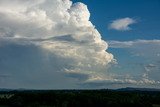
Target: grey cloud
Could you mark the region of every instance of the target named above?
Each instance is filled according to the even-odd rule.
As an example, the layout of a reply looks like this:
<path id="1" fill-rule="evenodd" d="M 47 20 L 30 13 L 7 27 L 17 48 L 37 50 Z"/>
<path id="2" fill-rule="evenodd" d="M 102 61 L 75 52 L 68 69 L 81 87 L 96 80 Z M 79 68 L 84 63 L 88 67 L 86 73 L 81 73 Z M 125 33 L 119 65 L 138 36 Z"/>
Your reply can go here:
<path id="1" fill-rule="evenodd" d="M 153 64 L 149 64 L 145 67 L 153 68 L 157 66 Z"/>
<path id="2" fill-rule="evenodd" d="M 70 42 L 77 41 L 70 35 L 64 35 L 66 36 L 53 37 L 53 40 L 62 41 L 66 41 Z"/>
<path id="3" fill-rule="evenodd" d="M 3 73 L 8 73 L 10 74 L 10 78 L 4 78 L 3 84 L 1 84 L 1 88 L 3 86 L 8 87 L 12 87 L 13 83 L 17 88 L 21 87 L 28 88 L 44 88 L 42 87 L 49 88 L 64 88 L 68 85 L 73 88 L 76 84 L 70 77 L 65 75 L 65 71 L 64 73 L 62 70 L 64 67 L 70 69 L 68 68 L 75 67 L 70 64 L 75 62 L 72 61 L 72 59 L 63 58 L 54 54 L 49 52 L 45 52 L 40 48 L 33 45 L 26 45 L 12 44 L 14 43 L 3 46 L 1 46 L 0 50 L 0 60 L 1 58 L 0 65 L 1 71 L 3 71 Z M 55 85 L 50 85 L 53 84 Z"/>
<path id="4" fill-rule="evenodd" d="M 80 73 L 66 73 L 66 75 L 72 78 L 77 79 L 79 80 L 77 81 L 83 82 L 89 78 L 89 75 Z"/>
<path id="5" fill-rule="evenodd" d="M 0 78 L 7 78 L 11 76 L 8 74 L 0 74 Z"/>
<path id="6" fill-rule="evenodd" d="M 146 71 L 146 72 L 150 72 L 151 71 L 156 70 L 157 66 L 156 64 L 147 64 L 149 65 L 145 65 L 145 67 L 144 67 Z"/>

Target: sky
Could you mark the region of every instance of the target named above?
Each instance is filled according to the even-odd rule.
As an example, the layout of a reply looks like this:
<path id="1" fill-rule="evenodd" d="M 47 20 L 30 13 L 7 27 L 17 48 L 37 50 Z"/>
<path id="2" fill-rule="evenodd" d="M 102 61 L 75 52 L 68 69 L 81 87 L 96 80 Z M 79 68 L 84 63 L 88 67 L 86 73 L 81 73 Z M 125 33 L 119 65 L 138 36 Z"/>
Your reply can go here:
<path id="1" fill-rule="evenodd" d="M 160 0 L 101 0 L 42 0 L 0 0 L 0 88 L 12 88 L 19 89 L 17 88 L 36 89 L 95 89 L 131 87 L 160 88 L 160 10 Z"/>

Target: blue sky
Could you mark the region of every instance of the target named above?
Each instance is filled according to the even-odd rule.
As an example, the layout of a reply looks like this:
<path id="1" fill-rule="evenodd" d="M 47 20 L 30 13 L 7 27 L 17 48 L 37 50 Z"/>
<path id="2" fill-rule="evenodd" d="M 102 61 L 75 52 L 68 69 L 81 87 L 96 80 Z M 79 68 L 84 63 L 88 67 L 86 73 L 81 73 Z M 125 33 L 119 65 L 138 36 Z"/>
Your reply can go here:
<path id="1" fill-rule="evenodd" d="M 154 42 L 149 44 L 141 42 L 142 43 L 137 44 L 137 40 L 145 40 L 146 42 L 150 42 L 154 40 L 159 40 L 160 38 L 160 1 L 158 0 L 129 0 L 131 1 L 125 0 L 91 0 L 80 0 L 78 1 L 86 3 L 91 13 L 91 20 L 101 34 L 102 38 L 107 41 L 116 41 L 120 42 L 122 43 L 116 45 L 124 45 L 120 48 L 117 46 L 118 47 L 114 47 L 110 46 L 109 51 L 113 54 L 116 59 L 118 63 L 116 67 L 114 66 L 110 68 L 110 72 L 114 72 L 119 74 L 122 75 L 128 74 L 134 76 L 132 77 L 141 78 L 140 75 L 142 75 L 146 72 L 148 73 L 149 71 L 149 79 L 150 77 L 153 79 L 157 80 L 160 76 L 160 64 L 158 63 L 160 58 L 159 55 L 160 50 L 159 43 L 155 45 Z M 123 19 L 124 18 L 130 18 L 136 21 L 137 22 L 130 25 L 128 26 L 132 29 L 125 31 L 121 31 L 113 29 L 108 29 L 108 26 L 115 20 L 119 19 Z M 130 42 L 134 42 L 136 46 L 132 46 L 128 48 L 124 47 Z M 146 66 L 151 64 L 152 66 L 152 64 L 156 66 L 155 68 L 153 67 L 150 71 L 149 69 L 149 65 L 147 70 Z M 110 42 L 109 43 L 109 45 L 113 45 Z M 74 0 L 72 0 L 77 2 L 78 0 Z M 152 53 L 148 52 L 150 51 L 154 52 Z M 125 41 L 128 42 L 128 43 L 124 43 Z M 147 86 L 144 85 L 144 87 L 148 87 Z M 156 86 L 154 87 L 158 87 L 160 86 Z M 152 49 L 155 48 L 155 50 Z"/>
<path id="2" fill-rule="evenodd" d="M 146 39 L 160 39 L 160 20 L 159 22 L 160 16 L 160 1 L 158 0 L 129 0 L 131 1 L 125 0 L 91 0 L 72 0 L 75 1 L 84 2 L 88 7 L 90 11 L 91 15 L 91 20 L 101 34 L 104 39 L 107 40 L 118 40 L 123 41 L 127 40 Z M 116 19 L 122 18 L 126 18 L 124 17 L 129 17 L 134 19 L 137 20 L 137 23 L 133 25 L 131 25 L 132 29 L 131 31 L 123 32 L 121 32 L 113 30 L 108 30 L 107 27 L 110 22 Z"/>
<path id="3" fill-rule="evenodd" d="M 55 0 L 0 0 L 0 88 L 14 88 L 47 89 L 82 89 L 86 88 L 88 89 L 111 88 L 134 87 L 139 87 L 160 88 L 160 10 L 160 0 L 80 0 Z"/>

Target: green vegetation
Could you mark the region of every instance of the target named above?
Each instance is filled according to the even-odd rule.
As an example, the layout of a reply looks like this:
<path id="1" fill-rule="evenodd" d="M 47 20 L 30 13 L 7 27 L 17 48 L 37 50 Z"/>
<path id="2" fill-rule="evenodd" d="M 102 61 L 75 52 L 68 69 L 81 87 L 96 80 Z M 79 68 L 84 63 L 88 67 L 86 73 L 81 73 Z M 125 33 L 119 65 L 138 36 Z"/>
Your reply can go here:
<path id="1" fill-rule="evenodd" d="M 18 91 L 0 92 L 0 107 L 159 107 L 160 103 L 160 92 L 142 91 L 123 91 L 103 90 L 47 90 L 45 91 L 39 90 L 35 91 Z"/>

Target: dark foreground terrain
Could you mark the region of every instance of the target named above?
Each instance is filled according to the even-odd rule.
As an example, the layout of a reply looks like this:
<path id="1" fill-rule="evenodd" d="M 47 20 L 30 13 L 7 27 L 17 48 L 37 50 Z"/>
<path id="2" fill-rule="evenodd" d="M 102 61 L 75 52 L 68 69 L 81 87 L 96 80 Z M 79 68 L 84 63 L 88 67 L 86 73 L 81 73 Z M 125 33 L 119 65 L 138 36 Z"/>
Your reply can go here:
<path id="1" fill-rule="evenodd" d="M 160 107 L 160 91 L 155 91 L 127 90 L 78 90 L 29 90 L 19 90 L 15 91 L 15 90 L 6 91 L 2 90 L 1 92 L 0 90 L 0 107 Z"/>

